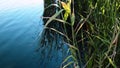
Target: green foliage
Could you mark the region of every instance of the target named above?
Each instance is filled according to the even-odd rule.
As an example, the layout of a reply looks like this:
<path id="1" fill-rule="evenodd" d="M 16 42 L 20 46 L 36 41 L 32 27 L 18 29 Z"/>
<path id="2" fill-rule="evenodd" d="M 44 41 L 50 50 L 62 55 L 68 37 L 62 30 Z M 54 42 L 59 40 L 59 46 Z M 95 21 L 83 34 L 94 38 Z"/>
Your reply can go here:
<path id="1" fill-rule="evenodd" d="M 78 0 L 73 0 L 61 1 L 59 0 L 59 2 L 58 4 L 60 7 L 60 10 L 55 14 L 51 17 L 49 19 L 45 25 L 45 27 L 56 32 L 57 33 L 65 37 L 64 39 L 65 43 L 69 46 L 68 50 L 69 48 L 70 55 L 67 56 L 69 57 L 66 57 L 62 64 L 63 64 L 63 68 L 67 68 L 69 66 L 76 68 L 82 67 L 83 68 L 118 68 L 119 66 L 119 64 L 118 64 L 120 61 L 118 56 L 120 55 L 120 44 L 118 40 L 120 39 L 119 34 L 120 36 L 120 1 L 118 0 Z M 62 32 L 54 28 L 51 28 L 47 26 L 52 20 L 55 20 L 62 23 L 63 25 L 62 29 L 65 30 Z M 59 16 L 63 17 L 60 19 L 56 18 Z M 65 12 L 63 12 L 63 10 L 64 9 Z"/>

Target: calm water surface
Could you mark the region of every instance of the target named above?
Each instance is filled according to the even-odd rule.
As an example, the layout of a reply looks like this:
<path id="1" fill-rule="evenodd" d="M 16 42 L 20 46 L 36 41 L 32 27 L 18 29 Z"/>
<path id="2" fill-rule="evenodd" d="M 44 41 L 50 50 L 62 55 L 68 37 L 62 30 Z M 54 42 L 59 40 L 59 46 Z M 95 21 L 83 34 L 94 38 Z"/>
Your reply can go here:
<path id="1" fill-rule="evenodd" d="M 43 23 L 41 17 L 43 13 L 43 0 L 0 0 L 0 68 L 41 68 L 40 65 L 39 61 L 42 60 L 38 57 L 40 57 L 39 53 L 35 51 L 38 46 L 38 44 L 37 46 L 38 41 L 37 39 L 39 34 L 42 32 L 43 28 Z"/>

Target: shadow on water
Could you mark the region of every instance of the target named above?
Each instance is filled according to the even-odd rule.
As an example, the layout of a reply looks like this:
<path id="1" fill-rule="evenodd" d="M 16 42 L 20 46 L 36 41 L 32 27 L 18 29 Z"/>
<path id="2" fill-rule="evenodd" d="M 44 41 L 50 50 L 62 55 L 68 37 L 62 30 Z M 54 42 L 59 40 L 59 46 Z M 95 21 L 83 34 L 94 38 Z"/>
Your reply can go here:
<path id="1" fill-rule="evenodd" d="M 53 32 L 50 30 L 45 29 L 42 33 L 42 34 L 40 38 L 40 48 L 39 49 L 42 61 L 40 62 L 41 66 L 41 67 L 48 68 L 60 68 L 63 61 L 68 55 L 69 54 L 67 50 L 68 50 L 68 46 L 64 44 L 66 43 L 63 43 L 63 37 L 60 35 L 54 32 Z"/>
<path id="2" fill-rule="evenodd" d="M 41 63 L 41 67 L 48 68 L 60 68 L 61 65 L 66 56 L 68 56 L 67 50 L 68 50 L 67 44 L 66 46 L 63 42 L 63 38 L 64 39 L 62 36 L 55 32 L 49 29 L 44 29 L 40 38 L 40 47 L 39 49 L 42 61 L 39 63 Z M 56 11 L 56 8 L 54 7 L 50 7 L 50 8 L 45 10 L 44 15 L 44 17 L 49 17 L 53 15 Z M 57 21 L 53 21 L 47 26 L 49 27 L 53 27 L 59 30 L 61 30 L 61 26 L 58 25 Z M 47 1 L 49 0 L 45 0 L 45 7 L 46 7 L 52 3 L 56 3 L 55 2 L 54 0 Z M 48 19 L 44 19 L 44 24 L 46 23 Z"/>

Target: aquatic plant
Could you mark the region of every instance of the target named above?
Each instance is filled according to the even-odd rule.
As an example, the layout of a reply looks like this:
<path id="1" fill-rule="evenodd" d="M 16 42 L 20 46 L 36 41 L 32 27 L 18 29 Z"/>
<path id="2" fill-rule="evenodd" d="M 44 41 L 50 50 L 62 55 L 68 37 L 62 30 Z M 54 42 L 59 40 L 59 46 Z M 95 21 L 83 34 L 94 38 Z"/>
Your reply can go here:
<path id="1" fill-rule="evenodd" d="M 47 19 L 45 23 L 45 31 L 47 28 L 48 32 L 47 34 L 49 37 L 52 33 L 52 36 L 57 36 L 56 38 L 61 38 L 61 36 L 64 40 L 65 41 L 61 41 L 67 46 L 68 46 L 68 50 L 67 50 L 69 54 L 63 61 L 61 65 L 62 68 L 68 68 L 66 67 L 77 68 L 119 68 L 119 64 L 120 60 L 119 58 L 120 54 L 120 41 L 119 43 L 120 36 L 119 38 L 120 32 L 120 1 L 118 0 L 76 0 L 59 0 L 57 4 L 51 4 L 49 5 L 55 6 L 55 12 L 50 16 L 44 17 L 44 19 Z M 44 37 L 43 41 L 45 39 Z M 56 10 L 57 8 L 57 12 Z M 59 39 L 55 39 L 57 40 Z M 56 46 L 57 48 L 57 45 Z M 52 49 L 52 46 L 51 47 Z M 61 47 L 62 49 L 62 46 Z"/>

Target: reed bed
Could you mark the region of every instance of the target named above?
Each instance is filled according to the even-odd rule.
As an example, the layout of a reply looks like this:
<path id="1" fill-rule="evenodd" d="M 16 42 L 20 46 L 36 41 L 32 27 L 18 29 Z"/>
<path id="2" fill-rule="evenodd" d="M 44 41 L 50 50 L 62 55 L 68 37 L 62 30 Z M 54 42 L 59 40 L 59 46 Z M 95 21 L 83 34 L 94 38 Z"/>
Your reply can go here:
<path id="1" fill-rule="evenodd" d="M 50 16 L 44 17 L 43 18 L 48 20 L 45 23 L 45 30 L 49 30 L 48 31 L 47 35 L 50 36 L 51 32 L 53 36 L 58 36 L 55 38 L 62 37 L 63 41 L 62 41 L 65 45 L 63 46 L 68 46 L 68 50 L 69 54 L 68 56 L 64 58 L 63 62 L 62 62 L 60 67 L 63 68 L 120 68 L 120 45 L 119 38 L 120 40 L 120 1 L 118 0 L 58 0 L 58 1 L 55 5 L 54 3 L 49 5 L 47 8 L 49 8 L 53 6 L 55 7 L 55 13 Z"/>

